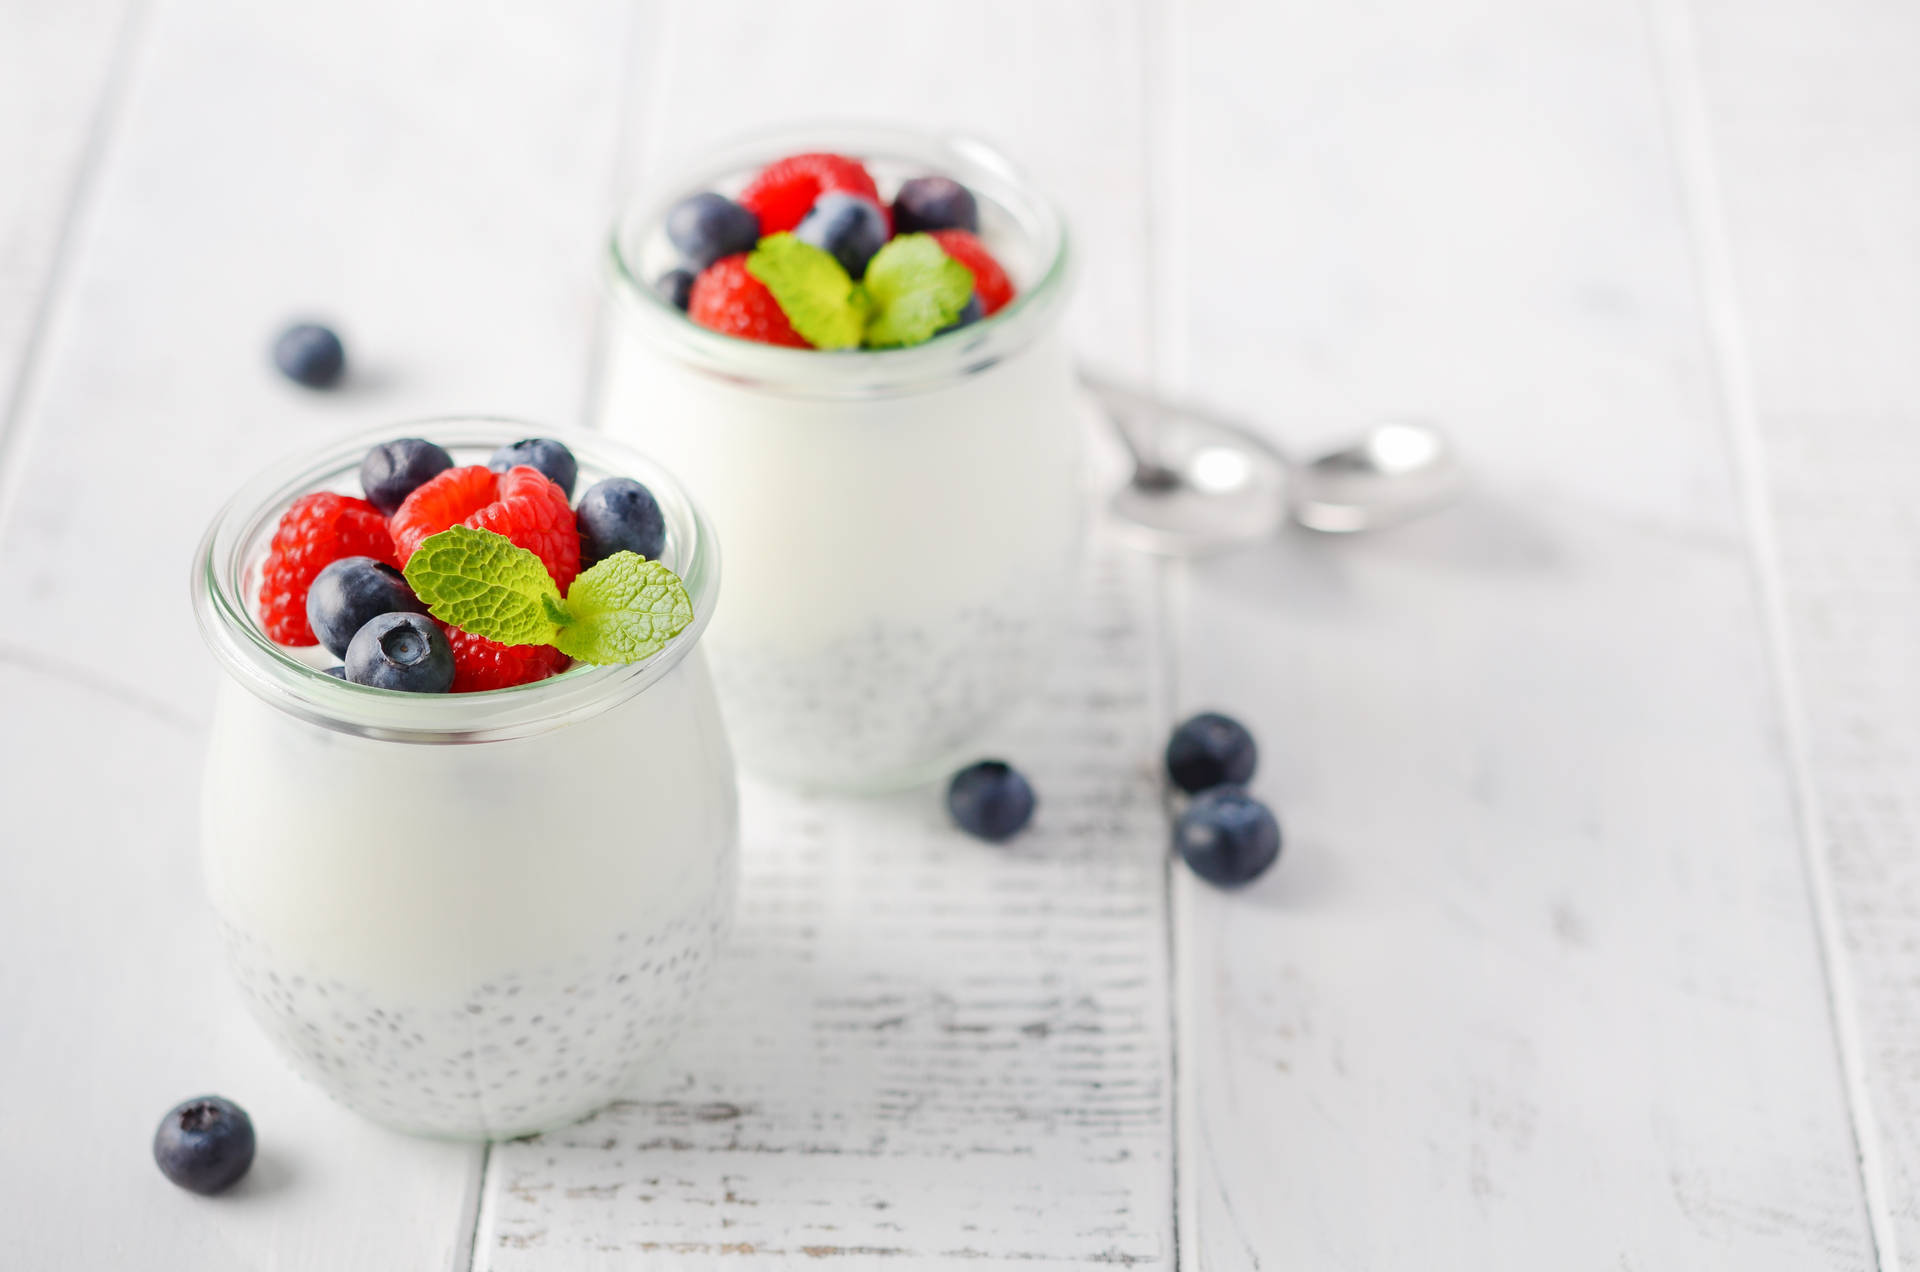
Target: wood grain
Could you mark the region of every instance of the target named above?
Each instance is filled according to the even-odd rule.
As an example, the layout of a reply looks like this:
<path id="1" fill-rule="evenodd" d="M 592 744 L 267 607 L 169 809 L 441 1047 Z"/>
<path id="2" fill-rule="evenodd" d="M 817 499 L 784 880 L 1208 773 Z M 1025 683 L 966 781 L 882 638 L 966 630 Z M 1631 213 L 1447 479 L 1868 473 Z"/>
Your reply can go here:
<path id="1" fill-rule="evenodd" d="M 746 880 L 735 947 L 704 1018 L 635 1098 L 566 1131 L 494 1147 L 476 1265 L 500 1272 L 553 1267 L 621 1269 L 651 1255 L 680 1268 L 832 1259 L 836 1266 L 972 1267 L 991 1259 L 1031 1266 L 1170 1263 L 1172 1145 L 1164 915 L 1160 900 L 1165 838 L 1156 774 L 1140 762 L 1158 728 L 1151 696 L 1150 568 L 1109 552 L 1097 563 L 1079 629 L 1064 642 L 1055 678 L 1021 721 L 984 747 L 1028 771 L 1043 796 L 1034 827 L 1010 848 L 972 841 L 949 826 L 936 789 L 876 800 L 808 798 L 750 785 L 743 800 Z"/>
<path id="2" fill-rule="evenodd" d="M 1433 521 L 1362 541 L 1290 540 L 1191 571 L 1180 698 L 1245 711 L 1268 747 L 1260 781 L 1291 833 L 1280 867 L 1253 889 L 1228 897 L 1182 879 L 1176 890 L 1183 1260 L 1195 1267 L 1875 1267 L 1875 1262 L 1739 489 L 1645 15 L 1601 3 L 1374 6 L 1340 13 L 1275 5 L 1263 40 L 1228 5 L 1186 3 L 1188 145 L 1170 190 L 1207 189 L 1184 213 L 1185 373 L 1191 384 L 1305 439 L 1377 413 L 1418 412 L 1454 429 L 1477 477 L 1472 498 Z M 1268 208 L 1285 231 L 1230 257 L 1209 249 L 1212 207 Z M 1211 301 L 1231 290 L 1273 298 L 1273 321 L 1255 326 Z"/>
<path id="3" fill-rule="evenodd" d="M 35 334 L 43 329 L 69 227 L 74 224 L 115 111 L 113 88 L 138 35 L 131 0 L 44 1 L 9 4 L 0 14 L 0 171 L 9 175 L 0 185 L 0 466 L 5 463 L 10 432 L 22 409 L 26 386 L 21 373 L 31 360 Z M 0 481 L 0 503 L 7 487 Z"/>
<path id="4" fill-rule="evenodd" d="M 1920 45 L 1920 11 L 1883 3 L 1734 5 L 1696 0 L 1670 24 L 1692 80 L 1700 143 L 1688 177 L 1705 213 L 1700 235 L 1721 266 L 1713 280 L 1723 315 L 1721 349 L 1729 409 L 1750 444 L 1768 543 L 1789 699 L 1804 733 L 1806 819 L 1820 843 L 1833 923 L 1840 1015 L 1859 1080 L 1855 1098 L 1878 1216 L 1882 1267 L 1920 1268 L 1920 905 L 1920 812 L 1911 763 L 1920 750 L 1920 696 L 1913 651 L 1920 646 L 1920 532 L 1910 482 L 1920 463 L 1920 378 L 1912 352 L 1920 338 L 1920 155 L 1910 141 L 1920 102 L 1911 62 Z"/>

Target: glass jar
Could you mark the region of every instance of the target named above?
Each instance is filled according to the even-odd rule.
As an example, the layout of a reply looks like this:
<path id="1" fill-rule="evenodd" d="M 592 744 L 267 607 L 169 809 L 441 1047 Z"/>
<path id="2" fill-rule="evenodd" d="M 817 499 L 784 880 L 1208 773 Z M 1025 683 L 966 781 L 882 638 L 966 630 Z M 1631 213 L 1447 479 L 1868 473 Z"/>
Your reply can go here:
<path id="1" fill-rule="evenodd" d="M 546 431 L 513 422 L 464 419 L 422 422 L 352 440 L 259 476 L 218 515 L 202 546 L 192 586 L 200 629 L 223 669 L 203 783 L 202 842 L 206 883 L 236 977 L 255 1016 L 300 1070 L 342 1103 L 397 1130 L 445 1136 L 507 1138 L 572 1122 L 622 1093 L 634 1070 L 667 1042 L 710 971 L 732 916 L 738 821 L 732 760 L 700 644 L 720 583 L 717 545 L 702 514 L 662 469 L 602 438 L 561 436 L 580 461 L 580 487 L 616 473 L 643 481 L 659 499 L 669 531 L 663 559 L 683 577 L 697 617 L 663 652 L 643 664 L 576 668 L 542 682 L 477 694 L 409 695 L 364 688 L 325 675 L 325 650 L 290 650 L 267 639 L 253 606 L 267 545 L 281 513 L 296 496 L 323 488 L 358 494 L 357 466 L 371 444 L 401 434 L 435 439 L 461 463 L 482 463 L 498 444 Z"/>
<path id="2" fill-rule="evenodd" d="M 614 298 L 597 399 L 598 427 L 662 457 L 696 492 L 728 544 L 730 597 L 710 636 L 721 699 L 743 767 L 795 785 L 886 790 L 945 772 L 1034 684 L 1075 576 L 1083 532 L 1081 429 L 1070 357 L 1060 322 L 1068 288 L 1068 250 L 1062 222 L 1051 205 L 985 146 L 877 129 L 843 129 L 758 139 L 711 154 L 704 166 L 658 188 L 618 223 L 610 246 Z M 1018 296 L 994 316 L 905 350 L 829 352 L 755 344 L 697 327 L 650 285 L 676 261 L 661 227 L 667 207 L 698 189 L 734 193 L 762 164 L 787 154 L 823 149 L 865 160 L 886 198 L 908 176 L 941 172 L 969 186 L 980 204 L 981 234 L 1016 283 Z"/>

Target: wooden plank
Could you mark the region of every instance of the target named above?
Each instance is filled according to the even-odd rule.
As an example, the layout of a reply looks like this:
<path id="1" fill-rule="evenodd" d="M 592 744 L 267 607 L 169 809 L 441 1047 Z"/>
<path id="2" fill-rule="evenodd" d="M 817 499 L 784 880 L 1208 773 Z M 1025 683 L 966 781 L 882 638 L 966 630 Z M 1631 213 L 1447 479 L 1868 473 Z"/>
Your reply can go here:
<path id="1" fill-rule="evenodd" d="M 9 175 L 0 186 L 0 463 L 4 460 L 7 435 L 23 389 L 21 376 L 50 293 L 65 229 L 71 224 L 113 103 L 106 91 L 118 52 L 123 54 L 133 41 L 130 0 L 81 0 L 75 3 L 13 3 L 0 12 L 0 169 Z"/>
<path id="2" fill-rule="evenodd" d="M 199 899 L 194 807 L 215 669 L 194 632 L 184 587 L 195 541 L 221 501 L 257 465 L 352 428 L 467 408 L 570 421 L 580 403 L 630 17 L 625 6 L 591 0 L 509 10 L 355 3 L 305 11 L 208 0 L 181 0 L 154 11 L 37 357 L 0 546 L 0 688 L 0 802 L 9 817 L 0 884 L 0 1001 L 22 1026 L 0 1034 L 0 1071 L 11 1090 L 32 1092 L 19 1152 L 0 1153 L 9 1213 L 36 1216 L 8 1236 L 8 1266 L 331 1270 L 467 1267 L 481 1149 L 392 1136 L 352 1117 L 296 1081 L 256 1035 L 221 970 L 211 919 Z M 212 1087 L 246 1103 L 262 1132 L 261 1165 L 235 1196 L 205 1202 L 171 1188 L 152 1169 L 146 1139 L 169 1104 Z M 276 378 L 266 348 L 281 321 L 309 311 L 335 318 L 349 341 L 353 381 L 337 395 L 308 394 Z"/>
<path id="3" fill-rule="evenodd" d="M 1663 8 L 1682 98 L 1697 123 L 1699 151 L 1688 173 L 1700 234 L 1717 267 L 1709 279 L 1719 306 L 1723 384 L 1764 486 L 1757 511 L 1770 517 L 1770 554 L 1789 690 L 1805 735 L 1806 818 L 1822 845 L 1843 1017 L 1859 1082 L 1856 1101 L 1884 1268 L 1920 1268 L 1920 952 L 1920 800 L 1912 780 L 1912 757 L 1920 751 L 1920 690 L 1912 652 L 1920 643 L 1920 528 L 1908 479 L 1920 458 L 1920 377 L 1912 351 L 1920 341 L 1920 259 L 1910 227 L 1920 222 L 1920 87 L 1910 70 L 1920 39 L 1920 13 L 1909 6 L 1864 2 L 1747 7 L 1703 1 Z"/>
<path id="4" fill-rule="evenodd" d="M 797 798 L 751 784 L 743 795 L 746 882 L 738 946 L 709 1016 L 634 1101 L 574 1130 L 494 1149 L 477 1241 L 477 1265 L 495 1270 L 624 1267 L 650 1255 L 679 1267 L 832 1259 L 843 1265 L 975 1266 L 980 1260 L 1171 1262 L 1171 1144 L 1161 855 L 1165 831 L 1142 758 L 1153 746 L 1151 572 L 1142 562 L 1106 560 L 1054 687 L 993 744 L 1034 773 L 1045 810 L 1033 834 L 1007 855 L 964 840 L 945 826 L 934 790 L 876 802 Z M 1142 6 L 1000 0 L 948 22 L 877 0 L 776 7 L 734 1 L 665 5 L 644 43 L 627 169 L 637 181 L 659 180 L 718 140 L 800 119 L 866 119 L 975 133 L 999 144 L 1065 203 L 1085 262 L 1073 322 L 1080 343 L 1137 366 L 1148 346 Z"/>
<path id="5" fill-rule="evenodd" d="M 1165 836 L 1155 774 L 1139 762 L 1158 730 L 1151 699 L 1150 570 L 1140 559 L 1107 553 L 1096 564 L 1079 627 L 1034 710 L 985 749 L 1009 756 L 1032 776 L 1042 800 L 1035 824 L 1013 847 L 988 848 L 949 827 L 936 789 L 871 800 L 797 796 L 750 784 L 743 800 L 745 883 L 736 942 L 704 1016 L 637 1098 L 565 1131 L 494 1147 L 476 1264 L 498 1272 L 548 1268 L 617 1269 L 653 1256 L 684 1268 L 833 1260 L 837 1266 L 977 1267 L 982 1260 L 1044 1266 L 1115 1262 L 1159 1266 L 1171 1263 L 1171 1137 L 1163 910 L 1160 897 Z"/>
<path id="6" fill-rule="evenodd" d="M 1176 108 L 1187 114 L 1168 184 L 1190 338 L 1173 360 L 1188 383 L 1308 439 L 1377 414 L 1419 410 L 1456 430 L 1479 482 L 1469 502 L 1427 523 L 1367 540 L 1299 536 L 1191 571 L 1180 698 L 1245 714 L 1267 747 L 1258 787 L 1275 800 L 1291 838 L 1279 869 L 1242 895 L 1222 895 L 1184 878 L 1176 889 L 1183 1253 L 1191 1267 L 1612 1267 L 1871 1268 L 1875 1262 L 1747 542 L 1643 13 L 1597 3 L 1270 7 L 1258 21 L 1213 0 L 1184 5 Z M 1265 235 L 1230 252 L 1215 247 L 1219 208 L 1263 209 Z"/>

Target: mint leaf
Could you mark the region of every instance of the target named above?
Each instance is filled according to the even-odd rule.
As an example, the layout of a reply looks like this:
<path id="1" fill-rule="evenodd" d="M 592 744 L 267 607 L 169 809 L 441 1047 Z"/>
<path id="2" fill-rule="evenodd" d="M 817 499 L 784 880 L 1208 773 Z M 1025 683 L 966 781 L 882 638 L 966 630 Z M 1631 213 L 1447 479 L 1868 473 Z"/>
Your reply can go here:
<path id="1" fill-rule="evenodd" d="M 818 349 L 841 349 L 859 346 L 868 313 L 866 298 L 834 256 L 783 231 L 762 239 L 746 262 L 747 272 L 767 287 L 797 333 Z"/>
<path id="2" fill-rule="evenodd" d="M 494 532 L 456 525 L 425 539 L 414 552 L 403 572 L 406 580 L 435 618 L 472 634 L 509 645 L 553 645 L 567 613 L 556 586 L 538 556 Z"/>
<path id="3" fill-rule="evenodd" d="M 560 629 L 556 643 L 560 651 L 584 663 L 601 664 L 639 661 L 658 652 L 666 642 L 685 628 L 694 618 L 693 606 L 680 579 L 668 567 L 627 550 L 611 555 L 577 577 L 565 600 L 572 621 Z"/>
<path id="4" fill-rule="evenodd" d="M 922 343 L 957 319 L 973 290 L 973 277 L 965 266 L 947 255 L 936 240 L 923 232 L 897 236 L 882 247 L 868 265 L 863 284 L 874 313 L 866 328 L 865 343 L 874 349 Z"/>

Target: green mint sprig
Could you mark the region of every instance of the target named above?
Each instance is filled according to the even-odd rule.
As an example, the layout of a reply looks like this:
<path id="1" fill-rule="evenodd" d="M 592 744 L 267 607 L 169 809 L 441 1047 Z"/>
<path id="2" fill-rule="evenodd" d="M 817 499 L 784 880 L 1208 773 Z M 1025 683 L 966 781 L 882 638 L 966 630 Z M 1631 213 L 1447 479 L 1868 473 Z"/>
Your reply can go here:
<path id="1" fill-rule="evenodd" d="M 890 348 L 921 343 L 955 322 L 973 291 L 973 278 L 967 267 L 949 256 L 929 234 L 905 234 L 888 241 L 870 261 L 863 282 L 854 282 L 833 255 L 786 232 L 764 237 L 746 262 L 747 271 L 771 292 L 797 333 L 819 349 Z"/>
<path id="2" fill-rule="evenodd" d="M 637 662 L 653 656 L 693 621 L 693 607 L 681 580 L 665 565 L 623 550 L 578 575 L 563 598 L 539 557 L 495 532 L 455 525 L 422 541 L 403 570 L 406 580 L 434 617 L 472 634 L 509 645 L 550 645 L 579 662 L 598 665 Z"/>
<path id="3" fill-rule="evenodd" d="M 899 236 L 886 243 L 870 261 L 863 282 L 874 314 L 866 327 L 865 343 L 872 348 L 902 347 L 923 342 L 958 319 L 974 289 L 974 278 L 966 266 L 950 257 L 930 235 L 918 233 Z"/>

